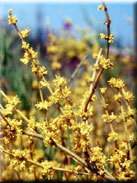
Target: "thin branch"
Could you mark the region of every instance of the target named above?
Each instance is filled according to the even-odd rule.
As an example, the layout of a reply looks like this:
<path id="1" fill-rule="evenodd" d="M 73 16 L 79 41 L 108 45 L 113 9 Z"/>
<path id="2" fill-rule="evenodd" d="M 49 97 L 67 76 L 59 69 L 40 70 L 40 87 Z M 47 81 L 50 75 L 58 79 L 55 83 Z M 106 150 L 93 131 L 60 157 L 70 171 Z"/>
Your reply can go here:
<path id="1" fill-rule="evenodd" d="M 104 70 L 104 68 L 101 68 L 96 78 L 94 83 L 90 94 L 87 100 L 85 105 L 84 112 L 87 112 L 88 105 L 90 102 L 92 97 L 96 90 L 98 82 Z M 107 7 L 104 1 L 102 3 L 104 7 L 105 14 L 107 23 L 107 35 L 109 39 L 111 33 L 110 28 L 111 20 L 110 20 L 108 12 Z M 108 39 L 107 38 L 106 53 L 105 58 L 108 59 L 109 57 L 109 52 L 110 44 Z"/>
<path id="2" fill-rule="evenodd" d="M 13 24 L 14 27 L 18 35 L 21 40 L 21 41 L 25 41 L 24 40 L 18 27 L 17 24 Z M 40 83 L 38 88 L 39 88 L 40 97 L 42 102 L 44 102 L 44 100 L 42 88 L 40 88 Z M 36 78 L 39 84 L 39 79 L 37 75 L 35 73 L 36 77 Z M 30 55 L 29 49 L 27 49 L 27 50 Z"/>
<path id="3" fill-rule="evenodd" d="M 88 173 L 91 172 L 92 172 L 92 168 L 90 167 L 89 166 L 86 161 L 78 156 L 74 153 L 68 149 L 59 144 L 58 144 L 52 139 L 54 145 L 60 149 L 61 150 L 68 154 L 70 156 L 82 165 L 84 165 L 85 169 Z M 116 179 L 106 170 L 104 170 L 105 174 L 101 176 L 104 178 L 104 179 L 116 181 Z M 41 139 L 42 140 L 44 139 L 42 135 L 31 133 L 32 132 L 23 131 L 23 134 L 37 138 Z"/>
<path id="4" fill-rule="evenodd" d="M 69 79 L 68 84 L 70 84 L 77 74 L 80 68 L 84 62 L 87 58 L 87 55 L 83 57 L 83 58 L 78 65 L 71 76 L 70 81 Z"/>
<path id="5" fill-rule="evenodd" d="M 72 173 L 82 175 L 89 175 L 89 173 L 83 172 L 79 172 L 67 169 L 56 167 L 52 167 L 50 168 L 56 171 L 59 171 Z M 32 160 L 31 160 L 24 158 L 25 161 L 35 165 L 44 169 L 44 166 L 39 163 Z M 10 156 L 11 156 L 16 159 L 21 159 L 17 157 L 16 157 L 11 153 L 3 149 L 2 151 L 1 149 L 2 152 L 9 155 Z"/>
<path id="6" fill-rule="evenodd" d="M 97 76 L 93 86 L 90 94 L 87 100 L 84 108 L 84 112 L 87 112 L 87 109 L 88 105 L 90 102 L 93 95 L 94 94 L 97 87 L 98 82 L 104 70 L 104 68 L 100 69 L 100 70 Z"/>
<path id="7" fill-rule="evenodd" d="M 5 117 L 0 110 L 0 114 L 3 119 L 10 128 L 11 126 Z"/>
<path id="8" fill-rule="evenodd" d="M 128 148 L 130 155 L 130 159 L 133 160 L 133 157 L 131 148 L 131 144 L 130 143 L 128 131 L 126 121 L 124 111 L 124 109 L 121 102 L 120 101 L 120 105 L 122 117 L 124 125 L 125 133 L 126 133 L 126 137 Z"/>

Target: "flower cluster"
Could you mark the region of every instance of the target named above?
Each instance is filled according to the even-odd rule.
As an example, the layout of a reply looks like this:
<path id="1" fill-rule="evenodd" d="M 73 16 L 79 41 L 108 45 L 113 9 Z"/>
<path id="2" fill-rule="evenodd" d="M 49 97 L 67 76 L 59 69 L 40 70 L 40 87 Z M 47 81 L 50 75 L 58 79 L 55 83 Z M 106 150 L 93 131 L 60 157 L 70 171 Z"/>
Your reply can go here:
<path id="1" fill-rule="evenodd" d="M 109 36 L 102 33 L 100 33 L 100 35 L 101 39 L 105 39 L 108 40 L 108 43 L 113 43 L 114 39 L 114 35 L 112 34 Z M 105 24 L 106 24 L 106 23 L 105 22 Z"/>
<path id="2" fill-rule="evenodd" d="M 111 87 L 118 88 L 119 89 L 124 87 L 125 85 L 123 80 L 118 78 L 119 79 L 114 78 L 111 78 L 108 82 Z"/>
<path id="3" fill-rule="evenodd" d="M 100 64 L 104 69 L 108 69 L 112 67 L 113 65 L 113 63 L 109 60 L 111 59 L 107 59 L 102 56 L 101 58 L 100 56 L 100 61 L 99 59 Z"/>
<path id="4" fill-rule="evenodd" d="M 8 12 L 9 12 L 9 16 L 8 19 L 9 17 L 8 22 L 9 25 L 14 24 L 18 23 L 17 22 L 17 18 L 16 17 L 12 15 L 12 11 L 13 12 L 11 8 Z"/>
<path id="5" fill-rule="evenodd" d="M 41 66 L 38 57 L 38 53 L 24 39 L 28 37 L 30 29 L 19 31 L 16 18 L 12 14 L 12 10 L 9 10 L 9 24 L 13 24 L 21 41 L 24 52 L 23 57 L 19 60 L 26 65 L 31 64 L 31 70 L 35 77 L 33 84 L 32 109 L 29 111 L 23 111 L 21 107 L 19 98 L 16 96 L 10 96 L 0 89 L 0 93 L 2 97 L 2 105 L 0 105 L 0 115 L 1 125 L 0 140 L 1 144 L 0 149 L 2 156 L 0 159 L 3 162 L 2 167 L 2 180 L 7 180 L 11 179 L 20 180 L 24 178 L 25 180 L 40 179 L 57 179 L 61 177 L 62 180 L 87 180 L 99 180 L 103 181 L 103 179 L 116 181 L 119 180 L 129 180 L 135 177 L 134 150 L 136 139 L 134 134 L 133 125 L 136 125 L 135 120 L 135 116 L 136 112 L 132 103 L 134 96 L 126 87 L 125 82 L 121 79 L 112 77 L 108 82 L 100 79 L 104 70 L 113 67 L 113 62 L 110 61 L 109 52 L 109 47 L 113 40 L 113 35 L 109 32 L 105 35 L 101 33 L 101 37 L 107 41 L 106 55 L 103 54 L 103 49 L 95 49 L 97 53 L 92 57 L 97 60 L 92 65 L 90 59 L 86 57 L 85 62 L 82 60 L 68 81 L 59 71 L 61 64 L 59 61 L 62 55 L 67 55 L 67 59 L 77 56 L 81 59 L 86 52 L 87 40 L 80 40 L 76 42 L 75 38 L 69 38 L 68 42 L 58 38 L 49 32 L 49 42 L 47 50 L 51 57 L 49 59 L 53 60 L 51 64 L 52 68 L 57 71 L 53 78 L 48 77 L 49 73 L 45 66 Z M 71 83 L 81 66 L 83 65 L 84 70 L 76 83 Z M 99 10 L 104 11 L 108 13 L 107 7 L 103 1 L 103 6 L 99 6 Z M 111 22 L 107 13 L 105 26 L 109 26 Z M 38 93 L 34 92 L 38 89 Z"/>

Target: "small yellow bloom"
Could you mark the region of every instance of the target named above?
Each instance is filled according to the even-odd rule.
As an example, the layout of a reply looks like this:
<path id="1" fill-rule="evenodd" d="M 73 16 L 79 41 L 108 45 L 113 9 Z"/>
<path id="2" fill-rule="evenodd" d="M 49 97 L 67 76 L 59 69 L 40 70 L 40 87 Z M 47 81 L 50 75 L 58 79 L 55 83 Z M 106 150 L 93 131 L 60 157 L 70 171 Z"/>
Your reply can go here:
<path id="1" fill-rule="evenodd" d="M 112 121 L 116 120 L 118 118 L 116 117 L 118 116 L 114 115 L 113 111 L 110 116 L 109 114 L 109 120 Z"/>
<path id="2" fill-rule="evenodd" d="M 103 11 L 104 11 L 104 7 L 101 5 L 99 5 L 98 8 L 98 10 Z"/>
<path id="3" fill-rule="evenodd" d="M 17 18 L 14 16 L 10 15 L 8 18 L 8 23 L 9 25 L 14 24 L 18 23 L 17 22 Z"/>
<path id="4" fill-rule="evenodd" d="M 24 38 L 28 37 L 30 31 L 31 30 L 27 28 L 27 29 L 22 30 L 21 33 L 22 38 Z"/>
<path id="5" fill-rule="evenodd" d="M 23 41 L 22 42 L 22 49 L 28 49 L 29 48 L 29 44 L 27 42 Z"/>
<path id="6" fill-rule="evenodd" d="M 37 104 L 34 105 L 40 110 L 45 109 L 47 110 L 49 106 L 49 103 L 45 100 L 44 102 L 40 102 Z"/>
<path id="7" fill-rule="evenodd" d="M 118 102 L 122 99 L 122 95 L 119 93 L 118 93 L 114 95 L 114 99 L 117 103 Z"/>
<path id="8" fill-rule="evenodd" d="M 55 54 L 58 50 L 57 46 L 52 45 L 54 46 L 50 46 L 47 48 L 47 52 L 53 54 Z"/>
<path id="9" fill-rule="evenodd" d="M 111 59 L 107 59 L 102 56 L 103 57 L 100 57 L 99 61 L 101 66 L 105 69 L 108 69 L 112 67 L 113 65 L 113 63 L 109 60 Z"/>
<path id="10" fill-rule="evenodd" d="M 38 81 L 36 80 L 35 79 L 32 83 L 32 87 L 35 88 L 39 87 L 38 86 Z"/>
<path id="11" fill-rule="evenodd" d="M 105 94 L 106 90 L 105 86 L 104 88 L 100 88 L 100 90 L 101 94 Z"/>
<path id="12" fill-rule="evenodd" d="M 45 66 L 43 66 L 39 67 L 38 77 L 39 76 L 41 78 L 46 75 L 47 75 L 48 72 Z"/>
<path id="13" fill-rule="evenodd" d="M 108 142 L 115 141 L 118 139 L 118 134 L 117 133 L 113 131 L 114 132 L 109 133 L 109 136 L 107 140 Z"/>
<path id="14" fill-rule="evenodd" d="M 112 87 L 117 88 L 119 89 L 124 87 L 125 85 L 124 81 L 121 79 L 111 78 L 108 82 L 111 87 L 114 88 Z"/>
<path id="15" fill-rule="evenodd" d="M 108 39 L 109 44 L 110 43 L 113 43 L 114 39 L 114 35 L 112 34 L 111 34 Z"/>
<path id="16" fill-rule="evenodd" d="M 124 91 L 123 89 L 123 93 L 125 100 L 129 101 L 133 100 L 134 96 L 133 95 L 130 91 Z"/>
<path id="17" fill-rule="evenodd" d="M 13 12 L 13 10 L 11 9 L 9 9 L 8 12 L 11 16 Z"/>
<path id="18" fill-rule="evenodd" d="M 27 58 L 21 58 L 20 61 L 25 65 L 27 65 L 28 64 L 30 60 Z"/>
<path id="19" fill-rule="evenodd" d="M 40 81 L 40 85 L 43 87 L 45 87 L 49 88 L 50 87 L 50 83 L 46 80 L 41 79 L 43 80 Z"/>
<path id="20" fill-rule="evenodd" d="M 102 33 L 100 33 L 101 40 L 102 39 L 108 39 L 108 36 Z"/>
<path id="21" fill-rule="evenodd" d="M 38 52 L 35 52 L 32 47 L 28 49 L 29 54 L 31 54 L 32 59 L 36 59 L 38 56 Z"/>
<path id="22" fill-rule="evenodd" d="M 109 115 L 105 114 L 103 114 L 102 117 L 103 122 L 105 123 L 110 122 L 109 119 Z"/>
<path id="23" fill-rule="evenodd" d="M 61 68 L 61 64 L 57 61 L 53 61 L 51 65 L 51 66 L 53 70 L 60 69 Z"/>

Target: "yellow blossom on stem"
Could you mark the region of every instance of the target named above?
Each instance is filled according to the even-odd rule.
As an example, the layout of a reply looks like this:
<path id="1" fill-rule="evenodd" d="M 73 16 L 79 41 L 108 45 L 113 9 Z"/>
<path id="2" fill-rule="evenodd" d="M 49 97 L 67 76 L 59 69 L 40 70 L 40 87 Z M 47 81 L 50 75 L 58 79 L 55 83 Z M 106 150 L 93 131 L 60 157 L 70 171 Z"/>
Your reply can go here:
<path id="1" fill-rule="evenodd" d="M 100 88 L 101 95 L 102 93 L 104 95 L 106 91 L 107 88 L 103 87 L 105 88 Z"/>
<path id="2" fill-rule="evenodd" d="M 14 10 L 10 9 L 8 11 L 9 15 L 12 15 L 13 11 Z"/>
<path id="3" fill-rule="evenodd" d="M 11 25 L 12 24 L 16 24 L 17 22 L 17 18 L 14 16 L 10 15 L 8 20 L 8 24 Z"/>
<path id="4" fill-rule="evenodd" d="M 115 35 L 111 34 L 108 39 L 109 44 L 110 43 L 113 43 L 114 41 L 114 36 Z"/>
<path id="5" fill-rule="evenodd" d="M 28 37 L 30 30 L 31 29 L 26 28 L 28 29 L 25 29 L 20 32 L 22 37 L 23 38 L 24 38 Z"/>
<path id="6" fill-rule="evenodd" d="M 108 39 L 108 36 L 103 33 L 100 33 L 101 40 L 102 39 Z"/>
<path id="7" fill-rule="evenodd" d="M 113 65 L 113 63 L 109 60 L 111 59 L 107 59 L 102 56 L 101 58 L 100 56 L 99 62 L 100 60 L 100 64 L 104 69 L 108 69 L 112 67 Z"/>
<path id="8" fill-rule="evenodd" d="M 45 109 L 47 110 L 49 106 L 49 103 L 45 100 L 44 102 L 40 102 L 37 104 L 34 105 L 40 110 Z"/>
<path id="9" fill-rule="evenodd" d="M 115 141 L 118 139 L 118 134 L 115 132 L 113 131 L 109 133 L 109 136 L 107 140 L 108 142 Z"/>
<path id="10" fill-rule="evenodd" d="M 133 95 L 130 91 L 127 91 L 123 90 L 123 93 L 125 100 L 129 101 L 133 100 L 134 96 Z"/>
<path id="11" fill-rule="evenodd" d="M 118 92 L 118 93 L 114 95 L 114 99 L 116 102 L 120 102 L 122 98 L 122 96 L 120 92 Z"/>
<path id="12" fill-rule="evenodd" d="M 124 81 L 121 79 L 111 78 L 108 82 L 109 85 L 113 88 L 118 88 L 119 89 L 124 87 L 125 85 Z"/>
<path id="13" fill-rule="evenodd" d="M 24 49 L 25 50 L 29 48 L 29 44 L 27 42 L 23 41 L 22 42 L 22 49 Z"/>
<path id="14" fill-rule="evenodd" d="M 12 15 L 12 11 L 13 12 L 11 8 L 10 10 L 8 10 L 9 15 L 8 18 L 8 23 L 9 25 L 14 24 L 18 23 L 17 22 L 17 18 L 16 17 Z"/>
<path id="15" fill-rule="evenodd" d="M 103 11 L 104 11 L 104 6 L 100 5 L 98 6 L 98 10 Z"/>

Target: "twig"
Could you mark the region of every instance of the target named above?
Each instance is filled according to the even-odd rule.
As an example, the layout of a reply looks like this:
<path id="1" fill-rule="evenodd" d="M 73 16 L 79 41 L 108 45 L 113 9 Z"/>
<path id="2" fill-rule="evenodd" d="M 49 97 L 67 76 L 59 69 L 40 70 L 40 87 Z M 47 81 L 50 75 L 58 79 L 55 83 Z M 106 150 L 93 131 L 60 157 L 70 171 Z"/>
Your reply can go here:
<path id="1" fill-rule="evenodd" d="M 124 109 L 121 102 L 120 101 L 120 105 L 122 117 L 124 125 L 125 133 L 126 133 L 126 137 L 128 148 L 130 155 L 130 159 L 133 160 L 133 157 L 131 148 L 131 144 L 130 144 L 128 131 L 126 121 L 124 111 Z"/>
<path id="2" fill-rule="evenodd" d="M 24 40 L 17 25 L 18 24 L 13 24 L 14 27 L 18 35 L 21 40 L 21 41 L 25 41 Z M 42 102 L 44 102 L 43 92 L 40 86 L 40 83 L 38 87 L 39 89 L 40 97 Z M 37 74 L 35 74 L 36 76 L 37 81 L 39 84 L 39 76 L 38 78 Z M 29 49 L 27 49 L 27 50 L 30 55 Z"/>
<path id="3" fill-rule="evenodd" d="M 56 171 L 59 171 L 72 173 L 82 175 L 89 175 L 89 173 L 83 172 L 79 172 L 67 169 L 56 167 L 52 167 L 50 168 Z M 30 163 L 35 165 L 44 169 L 44 166 L 39 163 L 32 160 L 31 160 L 24 158 L 24 160 Z M 3 149 L 4 150 L 1 150 L 3 153 L 8 154 L 8 155 L 14 157 L 12 158 L 21 159 L 17 157 L 16 157 L 11 153 Z"/>
<path id="4" fill-rule="evenodd" d="M 0 110 L 0 114 L 3 119 L 7 124 L 10 128 L 11 126 L 5 117 Z"/>
<path id="5" fill-rule="evenodd" d="M 90 168 L 92 167 L 89 167 L 86 161 L 78 156 L 74 153 L 68 149 L 59 144 L 58 144 L 52 139 L 54 145 L 60 149 L 61 150 L 68 154 L 70 156 L 78 162 L 83 165 L 84 165 L 85 169 L 88 173 L 93 170 Z M 102 175 L 104 179 L 115 181 L 117 180 L 106 170 L 104 170 L 105 174 L 103 175 Z M 23 134 L 37 138 L 38 138 L 42 140 L 43 140 L 43 136 L 38 134 L 30 133 L 32 132 L 23 131 Z"/>
<path id="6" fill-rule="evenodd" d="M 86 59 L 87 59 L 87 55 L 85 56 L 84 57 L 80 62 L 76 68 L 71 76 L 70 81 L 69 79 L 68 84 L 70 84 L 77 74 L 80 68 Z"/>
<path id="7" fill-rule="evenodd" d="M 98 82 L 104 70 L 104 68 L 101 68 L 96 78 L 90 94 L 85 104 L 84 111 L 85 112 L 87 112 L 87 109 L 88 105 L 90 102 L 93 95 L 94 94 L 97 87 Z M 108 12 L 107 7 L 104 1 L 102 3 L 104 7 L 105 14 L 107 23 L 107 35 L 109 39 L 111 33 L 110 28 L 111 20 L 110 20 Z M 108 59 L 109 57 L 109 52 L 110 44 L 108 39 L 107 38 L 106 53 L 105 58 Z"/>

